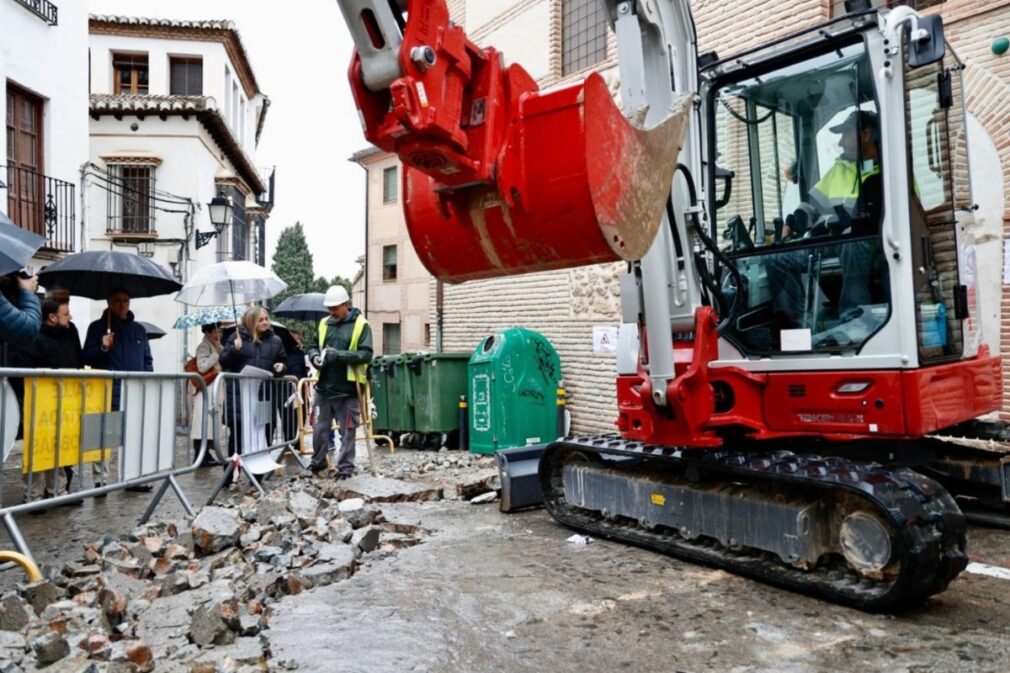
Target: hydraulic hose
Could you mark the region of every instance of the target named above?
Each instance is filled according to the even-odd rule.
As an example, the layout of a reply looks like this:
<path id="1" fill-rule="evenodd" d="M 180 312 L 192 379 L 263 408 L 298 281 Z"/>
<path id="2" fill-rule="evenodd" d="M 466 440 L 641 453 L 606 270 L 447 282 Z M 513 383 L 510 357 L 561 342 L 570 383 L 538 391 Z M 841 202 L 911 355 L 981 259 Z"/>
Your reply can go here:
<path id="1" fill-rule="evenodd" d="M 724 315 L 720 315 L 720 321 L 717 328 L 720 332 L 734 319 L 738 311 L 740 298 L 746 284 L 746 280 L 732 262 L 704 230 L 696 212 L 690 212 L 693 229 L 707 250 L 721 263 L 725 266 L 736 282 L 737 290 L 734 294 L 732 303 Z M 690 169 L 682 163 L 678 163 L 675 171 L 683 174 L 688 191 L 692 207 L 698 206 L 696 186 Z M 715 291 L 720 300 L 718 303 L 721 309 L 725 303 L 722 299 L 722 294 L 716 286 Z"/>

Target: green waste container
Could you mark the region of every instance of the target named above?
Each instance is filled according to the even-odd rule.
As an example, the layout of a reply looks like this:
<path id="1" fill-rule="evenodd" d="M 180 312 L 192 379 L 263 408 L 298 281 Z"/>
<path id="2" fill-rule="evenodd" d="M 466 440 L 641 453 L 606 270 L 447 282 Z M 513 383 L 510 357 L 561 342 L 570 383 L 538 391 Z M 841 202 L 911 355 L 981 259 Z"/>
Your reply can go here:
<path id="1" fill-rule="evenodd" d="M 380 356 L 373 359 L 370 364 L 369 371 L 370 386 L 372 398 L 376 409 L 376 416 L 373 422 L 373 428 L 377 431 L 390 431 L 388 387 L 388 378 L 387 367 L 391 367 L 390 358 L 385 356 Z"/>
<path id="2" fill-rule="evenodd" d="M 467 370 L 470 353 L 429 353 L 410 356 L 408 367 L 412 375 L 411 385 L 414 410 L 415 431 L 426 433 L 447 433 L 459 429 L 459 398 L 467 393 Z"/>
<path id="3" fill-rule="evenodd" d="M 479 343 L 468 364 L 469 450 L 476 453 L 492 454 L 501 449 L 552 441 L 557 435 L 557 388 L 562 378 L 560 359 L 550 342 L 539 333 L 522 328 L 510 328 L 498 334 L 486 337 Z"/>
<path id="4" fill-rule="evenodd" d="M 413 376 L 408 368 L 408 364 L 411 356 L 403 355 L 387 356 L 386 377 L 387 386 L 389 431 L 398 432 L 411 432 L 415 431 L 414 414 L 414 407 L 411 380 Z"/>

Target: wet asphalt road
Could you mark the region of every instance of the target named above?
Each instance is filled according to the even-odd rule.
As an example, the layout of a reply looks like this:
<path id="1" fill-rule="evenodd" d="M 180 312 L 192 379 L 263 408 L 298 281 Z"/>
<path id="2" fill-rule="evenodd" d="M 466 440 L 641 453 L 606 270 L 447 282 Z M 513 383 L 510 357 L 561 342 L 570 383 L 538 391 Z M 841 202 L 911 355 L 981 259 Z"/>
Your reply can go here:
<path id="1" fill-rule="evenodd" d="M 428 542 L 366 567 L 349 580 L 283 601 L 276 611 L 267 634 L 277 664 L 296 662 L 300 671 L 354 672 L 421 671 L 434 673 L 469 672 L 722 671 L 736 673 L 813 673 L 845 671 L 902 673 L 1002 672 L 1010 670 L 1010 581 L 964 572 L 948 591 L 919 610 L 898 617 L 867 614 L 772 588 L 732 575 L 606 541 L 579 546 L 565 542 L 570 532 L 554 524 L 543 510 L 504 516 L 495 507 L 446 502 L 384 506 L 387 518 L 421 524 L 435 531 Z M 1010 564 L 1010 532 L 972 529 L 976 561 Z"/>
<path id="2" fill-rule="evenodd" d="M 276 607 L 266 635 L 273 652 L 272 670 L 347 672 L 425 671 L 430 673 L 652 671 L 755 673 L 815 673 L 843 671 L 903 673 L 1010 672 L 1010 580 L 965 572 L 946 591 L 919 610 L 896 617 L 861 613 L 642 550 L 604 541 L 578 547 L 565 541 L 572 533 L 556 525 L 543 510 L 504 516 L 495 505 L 476 506 L 457 501 L 381 505 L 388 520 L 421 524 L 432 532 L 423 544 L 366 563 L 352 579 L 283 599 Z M 39 562 L 56 564 L 79 556 L 83 542 L 130 531 L 150 498 L 143 494 L 116 493 L 78 508 L 60 508 L 39 516 L 19 515 L 18 522 Z M 1010 569 L 1010 532 L 972 527 L 968 548 L 974 561 Z M 197 507 L 215 487 L 220 471 L 207 468 L 179 480 Z M 182 517 L 183 509 L 168 492 L 153 520 Z M 7 465 L 4 482 L 4 501 L 18 496 L 19 475 Z M 14 571 L 0 574 L 0 591 L 12 587 L 21 577 Z M 11 548 L 5 532 L 0 545 Z"/>

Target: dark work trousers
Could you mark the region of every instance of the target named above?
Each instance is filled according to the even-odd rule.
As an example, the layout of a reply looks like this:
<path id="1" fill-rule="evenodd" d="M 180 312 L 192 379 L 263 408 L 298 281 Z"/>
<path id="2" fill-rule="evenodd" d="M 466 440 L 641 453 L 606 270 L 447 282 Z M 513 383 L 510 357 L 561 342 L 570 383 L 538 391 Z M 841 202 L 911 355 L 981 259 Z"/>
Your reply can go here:
<path id="1" fill-rule="evenodd" d="M 317 392 L 315 402 L 317 410 L 317 420 L 313 427 L 313 456 L 311 465 L 312 469 L 320 469 L 325 466 L 327 453 L 332 448 L 330 444 L 330 430 L 335 418 L 339 424 L 340 448 L 337 459 L 337 469 L 342 474 L 351 474 L 354 469 L 356 428 L 360 423 L 360 406 L 356 397 L 346 397 L 326 398 Z"/>

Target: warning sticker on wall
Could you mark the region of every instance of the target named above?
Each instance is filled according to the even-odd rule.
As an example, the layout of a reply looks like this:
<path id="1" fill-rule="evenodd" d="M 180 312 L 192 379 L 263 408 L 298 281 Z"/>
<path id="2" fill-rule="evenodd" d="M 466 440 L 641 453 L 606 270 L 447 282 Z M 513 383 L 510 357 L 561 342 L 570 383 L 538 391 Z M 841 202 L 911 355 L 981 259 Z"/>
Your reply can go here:
<path id="1" fill-rule="evenodd" d="M 612 354 L 617 353 L 618 327 L 606 325 L 602 326 L 593 326 L 593 352 L 597 354 Z"/>

